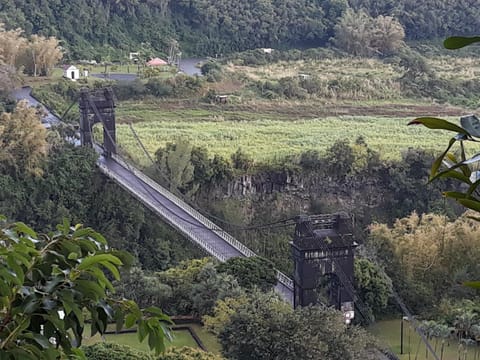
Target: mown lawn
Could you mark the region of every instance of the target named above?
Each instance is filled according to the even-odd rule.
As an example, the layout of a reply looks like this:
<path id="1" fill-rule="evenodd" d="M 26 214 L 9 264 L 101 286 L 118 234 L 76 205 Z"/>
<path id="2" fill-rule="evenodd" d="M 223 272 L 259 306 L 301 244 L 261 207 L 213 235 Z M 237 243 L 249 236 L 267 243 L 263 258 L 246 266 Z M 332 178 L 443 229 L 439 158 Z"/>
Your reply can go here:
<path id="1" fill-rule="evenodd" d="M 404 322 L 404 354 L 400 356 L 400 339 L 401 319 L 387 320 L 380 321 L 370 327 L 369 331 L 376 336 L 386 346 L 391 349 L 394 353 L 398 355 L 401 360 L 411 360 L 415 359 L 419 360 L 434 359 L 431 354 L 426 355 L 426 346 L 420 341 L 420 337 L 407 322 Z M 450 339 L 445 342 L 444 349 L 443 360 L 476 360 L 480 353 L 480 347 L 476 346 L 467 346 L 461 345 L 454 339 Z M 441 358 L 441 339 L 434 338 L 430 340 L 430 344 L 435 351 L 439 359 Z"/>
<path id="2" fill-rule="evenodd" d="M 149 351 L 148 342 L 146 338 L 141 344 L 138 340 L 138 337 L 136 333 L 106 334 L 103 340 L 99 334 L 92 337 L 88 336 L 90 332 L 89 327 L 85 331 L 86 337 L 83 342 L 83 345 L 91 345 L 101 341 L 112 342 L 133 347 L 134 348 L 145 351 Z M 215 336 L 209 333 L 199 324 L 188 324 L 195 332 L 209 352 L 220 354 L 221 348 Z M 166 341 L 166 347 L 181 347 L 185 346 L 194 348 L 198 348 L 198 346 L 188 330 L 175 330 L 171 332 L 172 337 L 172 341 Z M 111 330 L 115 329 L 112 325 Z"/>

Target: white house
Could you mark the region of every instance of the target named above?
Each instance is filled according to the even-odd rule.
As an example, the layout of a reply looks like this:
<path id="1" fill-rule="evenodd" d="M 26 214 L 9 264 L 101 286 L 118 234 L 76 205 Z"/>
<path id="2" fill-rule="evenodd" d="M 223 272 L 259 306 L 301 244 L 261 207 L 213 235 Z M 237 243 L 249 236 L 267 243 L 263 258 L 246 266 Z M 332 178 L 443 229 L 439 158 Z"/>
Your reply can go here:
<path id="1" fill-rule="evenodd" d="M 76 67 L 72 65 L 65 65 L 64 68 L 64 72 L 63 76 L 73 81 L 75 81 L 79 79 L 80 77 L 80 70 Z"/>

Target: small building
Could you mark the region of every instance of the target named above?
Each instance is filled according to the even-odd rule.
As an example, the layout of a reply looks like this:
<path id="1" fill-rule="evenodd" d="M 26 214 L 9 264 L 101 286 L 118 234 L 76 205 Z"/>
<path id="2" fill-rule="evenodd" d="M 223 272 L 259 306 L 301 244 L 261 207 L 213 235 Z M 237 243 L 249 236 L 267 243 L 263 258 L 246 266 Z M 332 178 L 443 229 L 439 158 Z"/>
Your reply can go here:
<path id="1" fill-rule="evenodd" d="M 138 60 L 140 56 L 140 52 L 130 52 L 129 55 L 129 59 L 130 61 L 134 61 L 134 62 L 138 61 Z"/>
<path id="2" fill-rule="evenodd" d="M 259 49 L 264 52 L 263 53 L 267 54 L 271 54 L 272 53 L 274 49 L 270 48 L 263 48 Z"/>
<path id="3" fill-rule="evenodd" d="M 76 67 L 72 65 L 65 65 L 64 68 L 64 72 L 63 76 L 73 81 L 75 81 L 79 79 L 80 77 L 80 70 Z"/>
<path id="4" fill-rule="evenodd" d="M 146 63 L 147 66 L 152 67 L 165 66 L 169 64 L 164 60 L 159 58 L 154 58 L 152 59 Z"/>

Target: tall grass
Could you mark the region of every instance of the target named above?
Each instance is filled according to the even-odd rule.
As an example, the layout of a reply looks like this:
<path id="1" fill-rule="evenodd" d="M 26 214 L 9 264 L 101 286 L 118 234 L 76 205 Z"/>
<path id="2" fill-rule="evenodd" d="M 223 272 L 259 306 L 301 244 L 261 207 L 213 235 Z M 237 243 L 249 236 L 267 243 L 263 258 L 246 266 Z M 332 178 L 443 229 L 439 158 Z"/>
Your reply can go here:
<path id="1" fill-rule="evenodd" d="M 410 148 L 434 149 L 441 152 L 447 142 L 450 134 L 430 130 L 420 127 L 407 127 L 408 118 L 362 117 L 349 116 L 290 120 L 281 119 L 275 120 L 270 116 L 251 114 L 255 119 L 239 121 L 223 120 L 217 117 L 206 118 L 205 113 L 201 113 L 200 118 L 181 119 L 172 117 L 172 121 L 160 116 L 158 120 L 150 119 L 155 116 L 153 109 L 148 115 L 149 121 L 134 122 L 134 127 L 149 153 L 153 154 L 160 147 L 164 146 L 168 142 L 175 142 L 178 138 L 183 138 L 198 146 L 207 148 L 211 155 L 216 154 L 228 157 L 239 148 L 258 161 L 266 162 L 312 149 L 322 151 L 331 146 L 335 141 L 346 139 L 352 142 L 361 135 L 371 148 L 378 151 L 384 159 L 399 159 L 403 150 Z M 127 124 L 119 124 L 117 128 L 117 136 L 120 146 L 141 164 L 146 164 L 146 159 Z M 136 115 L 137 120 L 142 119 L 142 113 Z"/>

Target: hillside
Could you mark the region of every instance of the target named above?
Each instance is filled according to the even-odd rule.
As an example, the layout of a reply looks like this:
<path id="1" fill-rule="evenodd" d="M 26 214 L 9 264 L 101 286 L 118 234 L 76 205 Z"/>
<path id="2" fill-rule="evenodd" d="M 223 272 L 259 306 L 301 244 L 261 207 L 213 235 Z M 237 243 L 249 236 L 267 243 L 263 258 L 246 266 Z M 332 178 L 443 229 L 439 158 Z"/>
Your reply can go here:
<path id="1" fill-rule="evenodd" d="M 74 1 L 46 0 L 40 3 L 33 0 L 5 0 L 0 3 L 0 22 L 4 22 L 8 28 L 22 28 L 27 35 L 36 33 L 58 37 L 64 41 L 63 45 L 67 50 L 66 58 L 92 58 L 112 60 L 123 58 L 131 51 L 141 50 L 145 55 L 155 50 L 166 52 L 173 40 L 179 41 L 184 55 L 215 55 L 261 47 L 321 46 L 326 45 L 334 32 L 334 26 L 348 5 L 357 10 L 362 8 L 372 16 L 391 15 L 399 19 L 404 27 L 408 40 L 429 39 L 455 34 L 470 34 L 480 27 L 480 6 L 472 6 L 472 1 L 464 0 L 454 2 L 445 0 L 419 2 L 412 0 L 393 1 L 351 0 L 349 5 L 346 0 L 273 0 L 257 1 L 197 0 L 193 1 L 179 0 L 82 0 Z"/>

